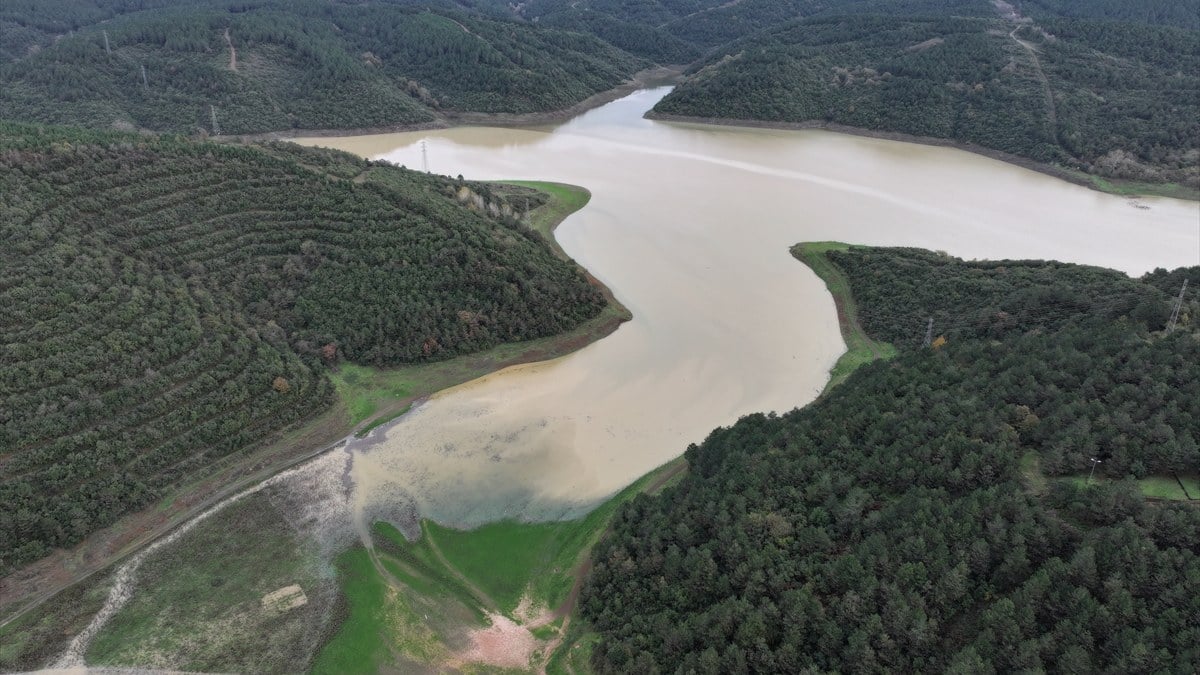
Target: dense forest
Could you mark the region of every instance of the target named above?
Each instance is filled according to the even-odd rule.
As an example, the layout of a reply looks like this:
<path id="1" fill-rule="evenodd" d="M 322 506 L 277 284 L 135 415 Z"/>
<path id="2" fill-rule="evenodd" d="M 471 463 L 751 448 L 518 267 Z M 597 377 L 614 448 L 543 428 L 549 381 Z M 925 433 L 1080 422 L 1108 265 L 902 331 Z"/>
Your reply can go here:
<path id="1" fill-rule="evenodd" d="M 595 566 L 581 601 L 583 614 L 603 636 L 592 657 L 598 672 L 1046 672 L 1193 673 L 1200 666 L 1200 509 L 1193 503 L 1147 501 L 1134 479 L 1151 472 L 1194 476 L 1200 469 L 1200 304 L 1192 294 L 1174 332 L 1164 328 L 1183 277 L 1200 283 L 1200 268 L 1153 273 L 1136 282 L 1112 271 L 1053 263 L 1017 262 L 973 263 L 915 250 L 856 249 L 830 256 L 848 278 L 868 333 L 902 348 L 897 358 L 866 365 L 809 407 L 780 415 L 752 415 L 687 450 L 689 473 L 659 497 L 641 497 L 619 512 L 610 536 L 594 550 Z M 1091 457 L 1103 460 L 1095 481 L 1052 478 L 1087 470 Z M 921 345 L 929 315 L 940 326 L 930 349 Z"/>
<path id="2" fill-rule="evenodd" d="M 879 16 L 803 20 L 735 42 L 693 68 L 689 77 L 654 109 L 661 114 L 778 122 L 836 124 L 878 131 L 955 140 L 1107 177 L 1200 186 L 1200 32 L 1165 26 L 1056 19 L 1037 25 L 990 19 L 902 19 Z"/>
<path id="3" fill-rule="evenodd" d="M 1195 0 L 1140 0 L 1134 3 L 1123 0 L 1017 0 L 1010 4 L 1018 6 L 1022 12 L 1039 19 L 1058 17 L 1080 18 L 1164 25 L 1190 29 L 1200 29 L 1200 4 Z"/>
<path id="4" fill-rule="evenodd" d="M 532 0 L 520 5 L 519 14 L 543 24 L 583 28 L 630 52 L 661 62 L 687 63 L 706 51 L 798 18 L 870 14 L 885 14 L 891 16 L 994 16 L 996 11 L 989 0 L 841 0 L 835 3 L 824 0 L 741 0 L 735 3 L 724 0 Z"/>
<path id="5" fill-rule="evenodd" d="M 408 7 L 390 3 L 346 4 L 306 0 L 150 2 L 151 10 L 116 14 L 101 25 L 80 25 L 105 13 L 62 12 L 6 7 L 0 15 L 0 28 L 14 47 L 6 47 L 7 64 L 0 60 L 0 109 L 5 119 L 106 128 L 133 128 L 190 133 L 241 134 L 276 130 L 369 127 L 430 122 L 445 112 L 467 111 L 523 113 L 565 109 L 593 94 L 614 87 L 648 64 L 590 35 L 436 6 Z M 53 30 L 75 30 L 64 35 Z"/>
<path id="6" fill-rule="evenodd" d="M 340 360 L 383 365 L 433 360 L 570 329 L 601 311 L 605 300 L 572 264 L 562 260 L 487 187 L 439 178 L 340 153 L 280 144 L 267 146 L 221 145 L 183 139 L 5 124 L 0 127 L 0 371 L 0 553 L 0 574 L 67 544 L 156 499 L 170 485 L 200 477 L 211 463 L 253 445 L 329 406 L 333 391 L 324 369 Z"/>

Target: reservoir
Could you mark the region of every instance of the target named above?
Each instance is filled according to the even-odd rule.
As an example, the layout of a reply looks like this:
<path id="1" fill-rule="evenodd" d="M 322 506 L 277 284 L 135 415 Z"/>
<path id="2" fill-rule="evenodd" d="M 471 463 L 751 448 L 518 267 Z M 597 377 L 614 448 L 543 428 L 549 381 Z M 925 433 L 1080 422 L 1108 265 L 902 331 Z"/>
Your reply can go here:
<path id="1" fill-rule="evenodd" d="M 824 132 L 710 127 L 649 121 L 641 117 L 669 88 L 643 90 L 553 127 L 518 129 L 477 127 L 301 141 L 472 180 L 531 179 L 579 184 L 593 192 L 590 204 L 560 225 L 556 236 L 566 252 L 609 286 L 635 317 L 614 334 L 560 360 L 515 367 L 440 393 L 348 454 L 354 506 L 361 516 L 400 499 L 445 525 L 469 526 L 506 517 L 548 519 L 575 516 L 720 427 L 750 413 L 789 410 L 813 400 L 828 379 L 828 371 L 844 349 L 831 297 L 820 280 L 788 252 L 796 242 L 828 240 L 941 250 L 960 257 L 1053 259 L 1107 266 L 1137 275 L 1155 268 L 1200 264 L 1200 205 L 1176 199 L 1114 197 L 965 151 Z M 913 316 L 914 341 L 924 335 L 924 319 Z"/>
<path id="2" fill-rule="evenodd" d="M 1137 275 L 1154 268 L 1200 264 L 1200 204 L 1175 200 L 1117 198 L 964 151 L 828 133 L 682 125 L 644 120 L 642 116 L 668 89 L 643 90 L 551 128 L 474 128 L 303 140 L 413 167 L 479 180 L 530 179 L 578 184 L 592 191 L 592 202 L 561 224 L 555 235 L 565 251 L 608 285 L 634 316 L 613 334 L 559 360 L 513 367 L 438 393 L 399 419 L 226 498 L 123 562 L 100 587 L 105 603 L 53 663 L 74 668 L 94 659 L 175 668 L 180 635 L 218 650 L 280 625 L 280 650 L 317 645 L 337 610 L 342 574 L 333 561 L 359 541 L 374 546 L 366 526 L 383 519 L 413 531 L 418 515 L 461 528 L 506 518 L 549 520 L 581 515 L 607 496 L 747 413 L 791 410 L 816 398 L 843 348 L 832 298 L 821 281 L 788 251 L 797 242 L 835 240 L 859 244 L 916 246 L 970 258 L 1048 258 L 1107 266 Z M 267 599 L 299 588 L 309 612 L 283 622 L 261 611 Z M 172 554 L 234 545 L 214 568 L 184 564 Z M 447 659 L 471 652 L 457 623 L 439 648 Z M 912 317 L 913 341 L 924 337 L 925 317 Z M 241 594 L 215 590 L 229 575 Z M 529 645 L 538 643 L 525 625 L 513 626 Z M 133 652 L 120 652 L 138 634 Z"/>

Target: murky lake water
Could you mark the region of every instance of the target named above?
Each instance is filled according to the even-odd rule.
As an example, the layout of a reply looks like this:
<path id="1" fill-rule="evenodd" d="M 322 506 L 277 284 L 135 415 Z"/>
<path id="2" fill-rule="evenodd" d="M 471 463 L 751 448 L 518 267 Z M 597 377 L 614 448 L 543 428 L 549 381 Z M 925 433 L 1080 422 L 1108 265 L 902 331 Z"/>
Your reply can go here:
<path id="1" fill-rule="evenodd" d="M 355 499 L 360 509 L 411 496 L 423 515 L 460 527 L 503 517 L 552 518 L 575 514 L 703 439 L 709 431 L 754 411 L 787 410 L 811 401 L 827 380 L 827 373 L 843 349 L 832 300 L 817 276 L 789 255 L 789 246 L 802 241 L 829 240 L 938 249 L 967 258 L 1044 258 L 1103 265 L 1138 274 L 1153 268 L 1200 264 L 1200 205 L 1166 198 L 1132 202 L 962 151 L 812 131 L 777 131 L 658 123 L 641 117 L 668 89 L 638 92 L 556 127 L 540 129 L 461 128 L 437 131 L 301 140 L 419 168 L 425 140 L 430 171 L 476 179 L 537 179 L 579 184 L 592 190 L 593 201 L 556 231 L 564 249 L 610 287 L 635 316 L 612 336 L 558 361 L 513 368 L 441 393 L 386 431 L 386 440 L 350 450 Z"/>
<path id="2" fill-rule="evenodd" d="M 1164 199 L 1129 200 L 1098 193 L 966 152 L 813 131 L 795 132 L 678 125 L 646 121 L 641 117 L 668 89 L 642 91 L 553 128 L 533 130 L 472 128 L 306 141 L 420 168 L 420 141 L 426 141 L 431 171 L 477 179 L 538 179 L 579 184 L 593 191 L 592 203 L 561 225 L 556 234 L 564 249 L 608 285 L 635 316 L 616 333 L 561 360 L 512 368 L 443 392 L 387 428 L 328 453 L 241 493 L 263 496 L 325 560 L 352 543 L 374 518 L 410 523 L 417 512 L 447 525 L 467 526 L 506 517 L 549 519 L 575 515 L 742 415 L 759 411 L 783 411 L 812 401 L 843 348 L 832 300 L 817 276 L 788 253 L 800 241 L 830 240 L 939 249 L 968 258 L 1048 258 L 1103 265 L 1138 274 L 1153 268 L 1200 264 L 1200 204 Z M 81 666 L 93 640 L 136 592 L 138 567 L 159 545 L 120 565 L 104 609 L 55 661 L 61 667 Z M 220 526 L 233 496 L 196 519 Z M 249 548 L 229 565 L 258 566 L 260 550 Z M 189 524 L 162 542 L 188 536 Z M 914 319 L 914 338 L 925 329 L 920 317 Z"/>

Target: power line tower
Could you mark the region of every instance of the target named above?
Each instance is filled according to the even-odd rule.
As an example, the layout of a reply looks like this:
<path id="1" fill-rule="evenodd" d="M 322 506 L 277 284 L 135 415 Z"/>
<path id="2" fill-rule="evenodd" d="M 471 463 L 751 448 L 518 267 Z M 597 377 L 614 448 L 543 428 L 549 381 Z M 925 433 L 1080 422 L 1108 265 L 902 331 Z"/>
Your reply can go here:
<path id="1" fill-rule="evenodd" d="M 422 164 L 423 170 L 425 173 L 429 173 L 427 151 L 427 145 L 425 140 L 421 140 Z"/>
<path id="2" fill-rule="evenodd" d="M 106 30 L 102 30 L 106 54 L 111 55 L 110 43 L 109 42 L 109 37 Z"/>
<path id="3" fill-rule="evenodd" d="M 143 81 L 144 88 L 148 88 L 148 82 L 146 70 L 145 65 L 141 63 L 141 77 Z"/>
<path id="4" fill-rule="evenodd" d="M 923 347 L 926 348 L 930 348 L 932 343 L 933 329 L 933 317 L 928 318 L 926 333 L 924 338 Z"/>
<path id="5" fill-rule="evenodd" d="M 220 136 L 220 131 L 217 120 L 217 116 L 215 106 L 210 105 L 210 109 L 212 132 L 214 136 Z"/>
<path id="6" fill-rule="evenodd" d="M 1176 300 L 1173 310 L 1166 329 L 1168 333 L 1172 332 L 1176 325 L 1183 303 L 1184 298 L 1188 284 L 1188 279 L 1185 278 L 1179 295 Z"/>

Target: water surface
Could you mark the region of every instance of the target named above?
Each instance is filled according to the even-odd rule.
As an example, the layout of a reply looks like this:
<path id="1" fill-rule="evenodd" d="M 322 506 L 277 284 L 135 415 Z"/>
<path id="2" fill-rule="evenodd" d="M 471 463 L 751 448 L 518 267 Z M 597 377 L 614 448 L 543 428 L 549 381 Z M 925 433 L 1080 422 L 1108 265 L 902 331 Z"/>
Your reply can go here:
<path id="1" fill-rule="evenodd" d="M 412 499 L 422 514 L 450 525 L 467 526 L 503 517 L 552 518 L 574 515 L 676 455 L 714 429 L 753 411 L 785 411 L 808 402 L 824 387 L 829 369 L 843 350 L 832 300 L 819 279 L 787 252 L 794 242 L 821 240 L 924 247 L 968 258 L 1044 258 L 1103 265 L 1138 274 L 1159 266 L 1200 265 L 1200 205 L 1176 200 L 1113 197 L 964 151 L 829 133 L 693 126 L 649 121 L 641 117 L 668 89 L 644 90 L 555 127 L 531 129 L 468 128 L 302 141 L 420 168 L 424 140 L 430 171 L 476 179 L 535 179 L 579 184 L 593 191 L 593 201 L 556 231 L 563 248 L 610 287 L 635 316 L 610 337 L 557 361 L 512 368 L 439 394 L 386 431 L 386 439 L 349 449 L 356 507 L 377 514 L 381 503 Z M 924 333 L 924 321 L 914 316 L 914 339 Z"/>

